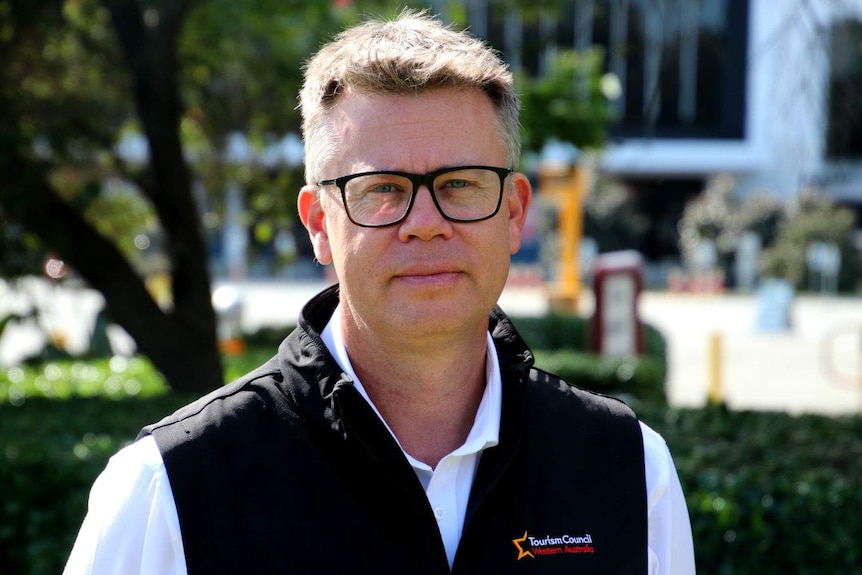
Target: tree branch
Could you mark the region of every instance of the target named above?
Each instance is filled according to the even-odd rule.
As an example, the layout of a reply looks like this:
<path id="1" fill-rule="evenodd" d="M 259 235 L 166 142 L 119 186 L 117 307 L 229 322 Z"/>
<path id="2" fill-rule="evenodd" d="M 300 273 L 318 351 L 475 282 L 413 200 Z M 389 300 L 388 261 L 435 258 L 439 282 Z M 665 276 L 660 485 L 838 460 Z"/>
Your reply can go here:
<path id="1" fill-rule="evenodd" d="M 48 187 L 44 169 L 19 156 L 7 152 L 0 160 L 0 168 L 6 173 L 18 173 L 15 183 L 6 187 L 5 209 L 9 216 L 37 234 L 49 247 L 57 252 L 95 288 L 104 295 L 108 311 L 112 319 L 130 333 L 139 333 L 142 316 L 150 322 L 169 321 L 151 297 L 127 260 L 112 243 L 97 232 L 73 209 Z"/>

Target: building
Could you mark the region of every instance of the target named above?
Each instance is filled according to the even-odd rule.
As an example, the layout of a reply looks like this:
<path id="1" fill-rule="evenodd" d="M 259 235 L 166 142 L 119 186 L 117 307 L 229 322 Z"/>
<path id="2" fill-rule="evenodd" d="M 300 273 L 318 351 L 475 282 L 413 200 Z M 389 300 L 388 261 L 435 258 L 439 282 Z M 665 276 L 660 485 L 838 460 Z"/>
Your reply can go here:
<path id="1" fill-rule="evenodd" d="M 805 187 L 816 186 L 842 204 L 853 207 L 862 223 L 862 0 L 571 0 L 523 9 L 525 3 L 512 0 L 470 0 L 463 4 L 471 29 L 502 51 L 513 67 L 541 71 L 543 53 L 563 46 L 582 49 L 596 44 L 605 48 L 607 72 L 620 88 L 609 102 L 620 118 L 603 153 L 601 168 L 633 188 L 641 209 L 653 219 L 653 233 L 644 250 L 649 258 L 661 258 L 674 250 L 676 226 L 684 204 L 704 189 L 706 180 L 717 174 L 733 174 L 740 196 L 765 192 L 790 201 Z M 445 2 L 437 2 L 446 14 Z"/>

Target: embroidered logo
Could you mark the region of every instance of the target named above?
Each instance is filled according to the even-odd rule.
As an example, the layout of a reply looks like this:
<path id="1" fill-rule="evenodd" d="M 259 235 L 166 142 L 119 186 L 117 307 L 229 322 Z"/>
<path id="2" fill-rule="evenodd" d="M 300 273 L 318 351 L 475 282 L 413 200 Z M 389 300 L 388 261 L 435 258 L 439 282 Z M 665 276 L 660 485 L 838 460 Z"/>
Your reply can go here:
<path id="1" fill-rule="evenodd" d="M 523 536 L 512 540 L 518 552 L 517 560 L 555 555 L 574 554 L 591 554 L 595 553 L 592 536 L 588 533 L 577 536 L 566 534 L 554 537 L 547 535 L 541 538 L 530 536 L 526 530 Z"/>
<path id="2" fill-rule="evenodd" d="M 533 558 L 535 557 L 532 552 L 528 550 L 524 550 L 523 545 L 528 537 L 527 530 L 522 538 L 513 539 L 513 543 L 516 547 L 518 551 L 518 555 L 517 560 L 520 560 L 525 557 L 529 557 Z"/>

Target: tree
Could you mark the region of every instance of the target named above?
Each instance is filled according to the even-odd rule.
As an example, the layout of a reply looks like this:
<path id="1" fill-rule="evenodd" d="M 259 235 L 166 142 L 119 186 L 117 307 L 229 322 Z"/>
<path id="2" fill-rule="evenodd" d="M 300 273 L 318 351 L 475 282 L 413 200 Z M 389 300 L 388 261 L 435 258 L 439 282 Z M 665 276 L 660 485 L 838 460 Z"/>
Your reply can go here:
<path id="1" fill-rule="evenodd" d="M 4 31 L 0 57 L 4 62 L 0 100 L 0 169 L 13 176 L 2 182 L 3 216 L 31 230 L 103 295 L 109 316 L 132 336 L 141 350 L 177 389 L 210 389 L 221 382 L 221 361 L 215 342 L 216 319 L 211 304 L 206 254 L 179 133 L 183 110 L 179 95 L 178 37 L 188 13 L 190 1 L 165 2 L 148 8 L 121 0 L 105 0 L 103 7 L 91 2 L 3 3 Z M 144 282 L 117 246 L 95 228 L 82 212 L 102 191 L 102 183 L 110 176 L 131 180 L 150 202 L 161 223 L 172 277 L 173 308 L 162 310 L 147 291 Z M 134 113 L 148 142 L 149 161 L 140 171 L 126 165 L 115 151 L 115 138 Z"/>
<path id="2" fill-rule="evenodd" d="M 245 187 L 255 234 L 265 240 L 294 222 L 295 195 L 302 182 L 301 171 L 252 159 L 239 166 L 224 153 L 231 135 L 242 132 L 258 151 L 273 139 L 298 130 L 299 118 L 295 107 L 302 63 L 326 37 L 358 18 L 360 12 L 391 13 L 394 9 L 381 0 L 348 3 L 290 0 L 202 1 L 189 0 L 50 0 L 34 3 L 23 0 L 0 0 L 0 168 L 6 176 L 0 183 L 0 274 L 37 273 L 46 253 L 54 253 L 104 297 L 107 315 L 134 338 L 139 352 L 147 356 L 176 390 L 208 390 L 223 383 L 205 240 L 209 223 L 219 223 L 221 192 L 231 180 Z M 156 240 L 170 280 L 170 299 L 158 300 L 147 291 L 145 264 L 135 240 L 145 236 Z M 130 135 L 146 140 L 146 153 L 134 159 L 122 150 Z M 192 190 L 193 182 L 203 183 L 209 211 L 203 221 Z M 571 79 L 572 67 L 561 64 L 562 76 Z M 581 109 L 563 110 L 565 118 L 580 115 Z M 542 90 L 527 90 L 541 99 Z"/>
<path id="3" fill-rule="evenodd" d="M 556 52 L 548 65 L 547 74 L 537 78 L 529 78 L 522 73 L 518 79 L 522 92 L 522 137 L 525 150 L 539 152 L 547 141 L 555 139 L 562 142 L 569 142 L 580 148 L 600 148 L 606 139 L 606 130 L 613 118 L 607 100 L 601 89 L 601 70 L 603 55 L 599 49 L 586 51 L 563 50 Z"/>
<path id="4" fill-rule="evenodd" d="M 294 105 L 302 60 L 320 43 L 318 39 L 356 16 L 356 11 L 327 4 L 268 0 L 196 2 L 189 0 L 55 0 L 33 3 L 23 0 L 0 0 L 0 168 L 6 176 L 0 183 L 0 221 L 4 227 L 0 253 L 5 273 L 33 271 L 34 258 L 21 258 L 21 254 L 54 251 L 91 286 L 103 294 L 108 315 L 134 338 L 139 351 L 148 357 L 175 389 L 203 391 L 222 385 L 222 368 L 216 341 L 216 317 L 212 308 L 206 246 L 191 183 L 202 179 L 213 192 L 238 168 L 227 164 L 222 152 L 228 134 L 242 130 L 260 144 L 269 133 L 285 133 L 299 125 Z M 127 245 L 141 221 L 116 226 L 120 211 L 111 210 L 110 183 L 124 182 L 127 195 L 137 197 L 162 244 L 170 278 L 170 305 L 162 307 L 149 293 L 133 247 Z M 120 142 L 131 133 L 145 137 L 147 153 L 139 164 L 120 152 Z M 194 167 L 186 162 L 187 155 L 195 157 Z M 13 259 L 20 264 L 14 271 L 8 263 Z M 262 166 L 252 165 L 245 169 L 261 171 Z"/>

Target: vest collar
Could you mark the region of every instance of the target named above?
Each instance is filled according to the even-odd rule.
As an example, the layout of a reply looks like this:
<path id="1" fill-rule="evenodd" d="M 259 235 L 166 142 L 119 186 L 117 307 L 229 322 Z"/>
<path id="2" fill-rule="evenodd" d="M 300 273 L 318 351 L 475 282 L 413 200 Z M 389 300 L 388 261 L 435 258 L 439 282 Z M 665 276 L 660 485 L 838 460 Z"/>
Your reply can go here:
<path id="1" fill-rule="evenodd" d="M 339 301 L 339 286 L 336 284 L 319 293 L 305 305 L 299 317 L 298 328 L 288 336 L 279 347 L 278 361 L 281 371 L 300 370 L 302 378 L 285 378 L 292 383 L 284 389 L 285 394 L 292 399 L 298 409 L 305 411 L 311 419 L 343 436 L 347 433 L 343 416 L 346 409 L 352 414 L 354 420 L 367 423 L 373 420 L 377 422 L 373 427 L 379 427 L 385 434 L 389 434 L 365 402 L 355 400 L 360 399 L 351 379 L 340 367 L 326 346 L 321 336 Z M 510 320 L 499 307 L 495 307 L 489 318 L 489 330 L 495 345 L 502 375 L 504 396 L 508 387 L 522 387 L 534 362 L 534 357 Z M 368 414 L 353 414 L 354 406 L 360 411 L 368 411 Z M 341 402 L 335 400 L 336 396 L 342 396 Z M 345 402 L 344 396 L 351 396 Z"/>

